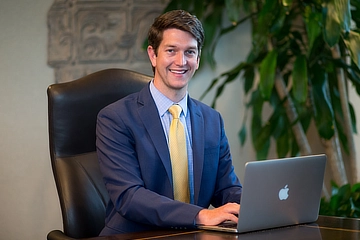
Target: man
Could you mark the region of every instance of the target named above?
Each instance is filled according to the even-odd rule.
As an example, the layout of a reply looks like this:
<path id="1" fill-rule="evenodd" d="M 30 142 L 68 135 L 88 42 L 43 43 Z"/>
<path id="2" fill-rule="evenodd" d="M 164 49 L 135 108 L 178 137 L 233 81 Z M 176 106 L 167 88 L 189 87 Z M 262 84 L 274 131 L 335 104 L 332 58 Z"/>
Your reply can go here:
<path id="1" fill-rule="evenodd" d="M 197 18 L 182 10 L 175 10 L 164 14 L 155 19 L 148 36 L 149 44 L 147 51 L 154 71 L 154 79 L 140 92 L 128 96 L 104 108 L 98 115 L 97 134 L 97 148 L 100 166 L 110 198 L 106 213 L 106 225 L 100 235 L 106 235 L 147 230 L 159 227 L 172 228 L 191 228 L 198 224 L 215 225 L 226 220 L 237 222 L 237 217 L 242 187 L 234 171 L 228 142 L 226 137 L 222 118 L 218 112 L 202 103 L 189 97 L 187 92 L 188 84 L 194 73 L 198 69 L 204 36 L 202 25 Z M 177 199 L 175 192 L 175 174 L 172 168 L 175 164 L 172 160 L 169 145 L 169 129 L 173 118 L 168 109 L 175 104 L 182 107 L 180 119 L 184 127 L 186 142 L 186 162 L 181 166 L 186 166 L 185 177 L 179 177 L 186 180 L 182 185 L 186 190 L 185 200 Z M 214 208 L 208 209 L 211 204 Z"/>

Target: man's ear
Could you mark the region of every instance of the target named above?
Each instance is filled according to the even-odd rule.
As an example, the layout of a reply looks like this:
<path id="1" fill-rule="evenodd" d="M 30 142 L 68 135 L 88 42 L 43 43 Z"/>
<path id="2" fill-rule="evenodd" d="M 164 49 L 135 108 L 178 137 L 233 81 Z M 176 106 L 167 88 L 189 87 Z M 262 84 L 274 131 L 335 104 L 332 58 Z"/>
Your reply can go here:
<path id="1" fill-rule="evenodd" d="M 150 60 L 153 67 L 156 67 L 156 59 L 157 57 L 155 51 L 153 47 L 149 45 L 147 48 L 147 52 Z"/>

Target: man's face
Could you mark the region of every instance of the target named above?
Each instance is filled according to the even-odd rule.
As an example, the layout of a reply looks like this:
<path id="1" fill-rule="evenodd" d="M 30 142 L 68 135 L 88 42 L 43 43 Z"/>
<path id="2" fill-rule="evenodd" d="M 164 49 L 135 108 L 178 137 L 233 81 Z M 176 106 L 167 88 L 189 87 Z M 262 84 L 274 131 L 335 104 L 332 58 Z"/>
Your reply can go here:
<path id="1" fill-rule="evenodd" d="M 163 32 L 163 39 L 158 48 L 157 55 L 151 46 L 148 47 L 148 52 L 151 63 L 155 69 L 154 84 L 165 96 L 168 91 L 174 91 L 186 92 L 188 83 L 198 68 L 199 64 L 199 54 L 196 40 L 190 33 L 176 29 L 168 29 Z"/>

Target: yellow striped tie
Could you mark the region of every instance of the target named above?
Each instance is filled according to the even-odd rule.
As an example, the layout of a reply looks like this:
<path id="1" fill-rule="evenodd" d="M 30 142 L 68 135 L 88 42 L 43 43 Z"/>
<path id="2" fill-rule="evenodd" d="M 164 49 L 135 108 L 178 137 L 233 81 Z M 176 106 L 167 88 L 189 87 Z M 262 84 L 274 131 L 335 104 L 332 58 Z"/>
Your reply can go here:
<path id="1" fill-rule="evenodd" d="M 169 134 L 169 147 L 172 169 L 173 181 L 174 195 L 174 199 L 184 202 L 189 203 L 189 197 L 188 174 L 188 164 L 186 144 L 185 133 L 184 127 L 179 118 L 181 113 L 182 109 L 179 105 L 172 105 L 169 110 L 173 117 L 170 127 Z"/>

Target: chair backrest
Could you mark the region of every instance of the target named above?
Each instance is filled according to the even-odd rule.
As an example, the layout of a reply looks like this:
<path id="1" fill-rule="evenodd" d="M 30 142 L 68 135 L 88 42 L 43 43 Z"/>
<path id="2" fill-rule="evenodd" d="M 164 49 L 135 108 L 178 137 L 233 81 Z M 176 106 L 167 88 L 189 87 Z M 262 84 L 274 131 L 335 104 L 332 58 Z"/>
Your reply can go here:
<path id="1" fill-rule="evenodd" d="M 75 238 L 83 238 L 97 236 L 104 226 L 106 204 L 109 198 L 101 175 L 96 154 L 96 121 L 98 112 L 107 105 L 131 93 L 137 92 L 151 80 L 150 76 L 123 69 L 107 69 L 86 76 L 71 82 L 50 85 L 47 90 L 48 98 L 49 139 L 52 168 L 59 197 L 63 220 L 64 235 Z"/>

